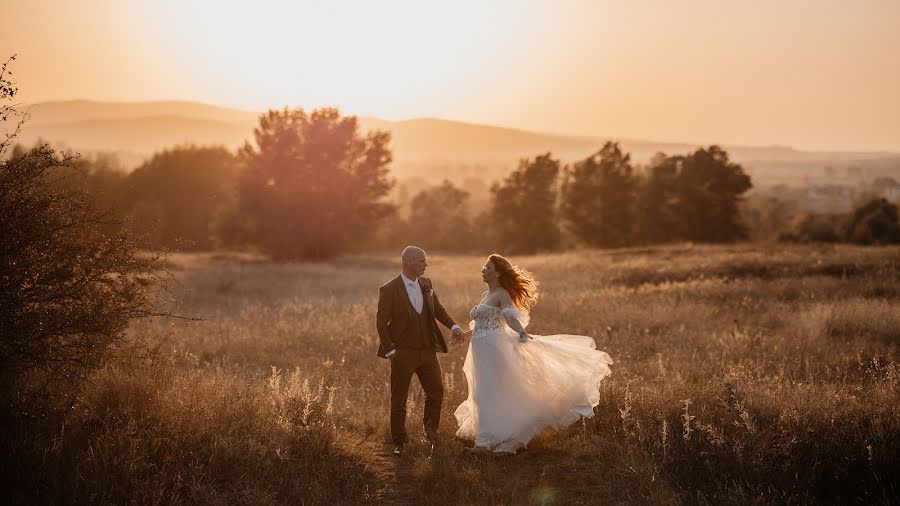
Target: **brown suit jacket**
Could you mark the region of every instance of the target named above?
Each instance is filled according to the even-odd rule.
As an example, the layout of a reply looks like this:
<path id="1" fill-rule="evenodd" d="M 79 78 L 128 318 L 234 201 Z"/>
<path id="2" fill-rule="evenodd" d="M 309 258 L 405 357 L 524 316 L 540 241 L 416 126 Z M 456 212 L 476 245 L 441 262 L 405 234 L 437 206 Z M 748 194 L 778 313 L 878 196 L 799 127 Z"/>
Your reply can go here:
<path id="1" fill-rule="evenodd" d="M 380 343 L 377 353 L 379 357 L 385 358 L 385 354 L 392 350 L 407 344 L 410 337 L 406 331 L 418 316 L 410 300 L 400 275 L 380 287 L 376 319 L 377 327 Z M 432 286 L 430 279 L 419 276 L 418 281 L 423 293 L 423 310 L 427 315 L 433 331 L 436 351 L 447 352 L 447 344 L 435 320 L 439 321 L 448 328 L 452 328 L 456 323 L 449 315 L 441 304 Z"/>

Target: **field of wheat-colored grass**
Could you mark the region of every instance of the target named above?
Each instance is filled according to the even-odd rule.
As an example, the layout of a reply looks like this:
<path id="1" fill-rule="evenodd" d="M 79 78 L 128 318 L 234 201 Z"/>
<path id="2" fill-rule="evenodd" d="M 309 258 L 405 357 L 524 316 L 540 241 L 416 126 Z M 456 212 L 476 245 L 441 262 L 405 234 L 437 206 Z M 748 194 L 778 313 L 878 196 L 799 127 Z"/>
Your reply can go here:
<path id="1" fill-rule="evenodd" d="M 597 414 L 557 433 L 545 431 L 517 456 L 468 455 L 454 435 L 453 409 L 465 398 L 464 345 L 440 356 L 447 390 L 440 429 L 445 441 L 431 457 L 415 442 L 403 458 L 388 456 L 389 362 L 376 357 L 375 307 L 379 286 L 397 274 L 400 261 L 393 255 L 351 256 L 324 263 L 277 263 L 230 255 L 175 255 L 168 260 L 174 277 L 172 310 L 202 321 L 153 321 L 135 325 L 130 335 L 156 351 L 149 355 L 119 360 L 93 377 L 62 431 L 48 442 L 41 471 L 47 497 L 97 502 L 307 504 L 377 502 L 436 504 L 763 503 L 848 502 L 889 503 L 900 499 L 900 250 L 896 248 L 737 246 L 720 247 L 683 245 L 644 249 L 573 252 L 511 258 L 534 273 L 541 284 L 541 297 L 531 316 L 533 334 L 566 333 L 590 335 L 615 361 L 612 376 L 603 384 Z M 430 255 L 428 273 L 445 307 L 464 327 L 483 288 L 479 272 L 485 257 Z M 407 422 L 414 442 L 421 436 L 422 391 L 414 379 Z"/>

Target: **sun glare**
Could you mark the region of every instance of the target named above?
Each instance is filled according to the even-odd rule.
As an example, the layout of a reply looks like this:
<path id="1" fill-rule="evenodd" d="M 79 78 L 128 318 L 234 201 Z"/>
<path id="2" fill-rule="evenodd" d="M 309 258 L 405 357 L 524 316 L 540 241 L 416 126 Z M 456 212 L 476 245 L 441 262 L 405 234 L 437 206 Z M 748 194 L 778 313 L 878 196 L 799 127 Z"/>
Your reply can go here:
<path id="1" fill-rule="evenodd" d="M 335 105 L 357 112 L 385 117 L 403 117 L 432 102 L 459 100 L 467 90 L 490 76 L 500 59 L 516 42 L 517 23 L 510 21 L 514 8 L 509 2 L 455 2 L 451 4 L 419 2 L 316 2 L 310 3 L 256 2 L 249 4 L 224 4 L 210 0 L 166 3 L 155 12 L 173 58 L 182 62 L 194 81 L 200 81 L 220 95 L 212 100 L 258 109 L 286 105 L 320 106 Z"/>

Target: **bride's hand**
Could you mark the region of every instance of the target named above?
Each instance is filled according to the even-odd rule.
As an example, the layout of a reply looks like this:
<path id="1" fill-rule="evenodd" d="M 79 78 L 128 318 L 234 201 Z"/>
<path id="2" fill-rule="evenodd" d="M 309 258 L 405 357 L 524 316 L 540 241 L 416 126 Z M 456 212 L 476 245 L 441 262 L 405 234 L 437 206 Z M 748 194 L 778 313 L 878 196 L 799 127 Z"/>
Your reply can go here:
<path id="1" fill-rule="evenodd" d="M 458 335 L 451 336 L 455 344 L 461 344 L 465 343 L 467 339 L 471 338 L 473 331 L 471 330 L 467 330 Z"/>

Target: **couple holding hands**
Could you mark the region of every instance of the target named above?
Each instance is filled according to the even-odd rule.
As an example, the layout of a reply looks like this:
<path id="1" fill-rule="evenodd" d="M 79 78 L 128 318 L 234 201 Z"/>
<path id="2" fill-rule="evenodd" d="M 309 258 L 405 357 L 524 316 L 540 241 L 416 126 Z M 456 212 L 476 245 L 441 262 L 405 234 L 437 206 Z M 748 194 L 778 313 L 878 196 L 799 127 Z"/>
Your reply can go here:
<path id="1" fill-rule="evenodd" d="M 556 429 L 569 425 L 582 417 L 590 417 L 599 401 L 599 383 L 609 374 L 612 361 L 607 353 L 597 350 L 592 337 L 565 334 L 541 336 L 528 334 L 529 312 L 537 299 L 537 284 L 529 272 L 511 264 L 505 257 L 491 254 L 480 271 L 488 289 L 470 312 L 472 320 L 467 331 L 463 331 L 441 304 L 430 279 L 422 277 L 428 264 L 425 250 L 410 245 L 402 253 L 401 274 L 380 287 L 376 319 L 380 344 L 377 355 L 390 360 L 391 381 L 390 426 L 395 455 L 402 455 L 407 439 L 405 426 L 407 397 L 412 376 L 416 374 L 425 393 L 424 426 L 426 436 L 432 448 L 437 439 L 444 389 L 437 352 L 447 353 L 447 346 L 437 322 L 451 329 L 453 341 L 470 341 L 463 368 L 467 382 L 468 398 L 456 408 L 457 437 L 473 441 L 475 450 L 514 454 L 547 426 Z"/>

